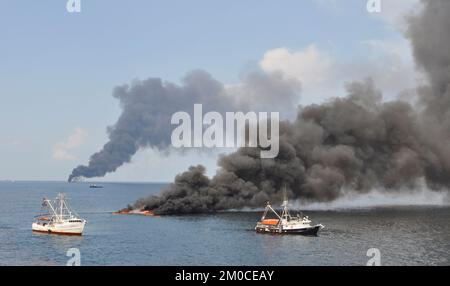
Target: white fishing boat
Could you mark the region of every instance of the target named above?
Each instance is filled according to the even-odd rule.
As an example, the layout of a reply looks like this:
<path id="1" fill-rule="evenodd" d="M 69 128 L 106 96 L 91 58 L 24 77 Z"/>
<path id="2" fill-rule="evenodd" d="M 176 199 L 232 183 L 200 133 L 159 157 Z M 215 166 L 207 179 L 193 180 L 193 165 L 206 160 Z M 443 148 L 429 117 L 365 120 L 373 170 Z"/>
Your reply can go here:
<path id="1" fill-rule="evenodd" d="M 69 208 L 65 194 L 61 193 L 53 200 L 43 198 L 42 208 L 46 210 L 45 214 L 38 215 L 36 221 L 32 225 L 32 230 L 36 232 L 65 235 L 82 235 L 87 220 L 83 219 L 75 212 Z"/>
<path id="2" fill-rule="evenodd" d="M 311 225 L 311 220 L 306 216 L 298 214 L 296 216 L 292 216 L 288 208 L 288 202 L 286 194 L 282 205 L 283 209 L 280 215 L 274 210 L 270 204 L 271 203 L 267 203 L 265 210 L 260 222 L 257 223 L 255 230 L 260 233 L 287 234 L 312 235 L 317 235 L 320 230 L 325 227 L 321 224 L 315 225 Z M 268 219 L 266 218 L 269 212 L 275 214 L 276 218 L 274 219 Z"/>

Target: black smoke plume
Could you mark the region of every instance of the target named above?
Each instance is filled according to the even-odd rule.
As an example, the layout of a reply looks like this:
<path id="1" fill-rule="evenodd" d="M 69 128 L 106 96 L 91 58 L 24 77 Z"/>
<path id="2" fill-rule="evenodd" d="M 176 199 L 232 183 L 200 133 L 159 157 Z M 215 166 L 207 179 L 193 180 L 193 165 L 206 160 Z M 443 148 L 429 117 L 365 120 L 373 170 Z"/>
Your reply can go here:
<path id="1" fill-rule="evenodd" d="M 114 88 L 113 96 L 119 100 L 123 111 L 115 125 L 108 128 L 109 140 L 100 151 L 92 155 L 87 166 L 79 166 L 74 169 L 69 177 L 68 182 L 83 178 L 101 177 L 108 173 L 116 171 L 122 165 L 129 162 L 134 154 L 141 148 L 151 147 L 164 151 L 168 150 L 171 138 L 171 117 L 173 113 L 180 111 L 188 112 L 192 115 L 194 104 L 199 103 L 203 104 L 203 112 L 214 111 L 222 113 L 229 111 L 282 111 L 295 114 L 295 105 L 301 85 L 295 80 L 285 79 L 278 73 L 268 74 L 260 72 L 253 72 L 247 75 L 242 83 L 228 88 L 214 79 L 207 73 L 203 71 L 192 71 L 183 80 L 182 85 L 162 81 L 158 78 L 151 78 L 144 81 L 136 81 L 131 86 L 127 85 Z"/>
<path id="2" fill-rule="evenodd" d="M 427 77 L 429 85 L 418 87 L 419 103 L 417 107 L 402 101 L 382 102 L 382 93 L 371 80 L 348 83 L 346 87 L 348 94 L 345 98 L 335 98 L 322 105 L 313 105 L 300 108 L 296 120 L 282 122 L 280 128 L 280 153 L 276 159 L 259 159 L 259 149 L 243 148 L 219 159 L 220 169 L 212 179 L 205 176 L 205 168 L 198 165 L 177 176 L 172 184 L 159 195 L 139 200 L 131 207 L 151 210 L 158 214 L 192 213 L 209 212 L 247 207 L 260 207 L 267 201 L 280 201 L 280 189 L 286 184 L 291 198 L 297 198 L 315 201 L 330 201 L 336 199 L 347 189 L 362 193 L 378 188 L 391 192 L 397 192 L 402 189 L 414 189 L 421 180 L 430 188 L 436 190 L 447 190 L 450 185 L 450 19 L 450 0 L 424 0 L 421 13 L 410 17 L 407 35 L 410 39 L 417 65 Z"/>

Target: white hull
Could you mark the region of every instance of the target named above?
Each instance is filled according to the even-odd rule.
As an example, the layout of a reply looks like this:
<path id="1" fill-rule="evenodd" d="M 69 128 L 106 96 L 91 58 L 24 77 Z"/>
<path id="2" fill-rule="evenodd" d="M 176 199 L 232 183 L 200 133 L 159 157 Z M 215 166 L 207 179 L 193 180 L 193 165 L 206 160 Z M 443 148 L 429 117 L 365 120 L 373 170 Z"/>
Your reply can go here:
<path id="1" fill-rule="evenodd" d="M 55 200 L 43 199 L 42 207 L 47 209 L 48 213 L 37 216 L 37 220 L 32 225 L 32 229 L 33 231 L 51 234 L 72 235 L 82 235 L 85 225 L 87 221 L 81 218 L 69 208 L 64 193 L 59 193 Z"/>
<path id="2" fill-rule="evenodd" d="M 36 223 L 36 222 L 32 224 L 32 230 L 38 232 L 48 233 L 51 234 L 74 235 L 82 235 L 86 221 L 84 220 L 80 222 L 59 222 L 44 224 L 46 223 Z"/>

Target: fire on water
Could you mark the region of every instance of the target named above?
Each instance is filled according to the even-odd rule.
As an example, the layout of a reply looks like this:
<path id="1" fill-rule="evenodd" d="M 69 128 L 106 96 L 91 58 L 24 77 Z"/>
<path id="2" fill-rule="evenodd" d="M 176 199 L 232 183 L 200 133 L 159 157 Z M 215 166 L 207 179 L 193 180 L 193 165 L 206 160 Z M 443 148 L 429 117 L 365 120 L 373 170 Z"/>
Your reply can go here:
<path id="1" fill-rule="evenodd" d="M 125 215 L 141 215 L 146 216 L 159 217 L 153 211 L 147 210 L 132 210 L 125 209 L 121 210 L 118 211 L 112 213 L 114 214 Z"/>

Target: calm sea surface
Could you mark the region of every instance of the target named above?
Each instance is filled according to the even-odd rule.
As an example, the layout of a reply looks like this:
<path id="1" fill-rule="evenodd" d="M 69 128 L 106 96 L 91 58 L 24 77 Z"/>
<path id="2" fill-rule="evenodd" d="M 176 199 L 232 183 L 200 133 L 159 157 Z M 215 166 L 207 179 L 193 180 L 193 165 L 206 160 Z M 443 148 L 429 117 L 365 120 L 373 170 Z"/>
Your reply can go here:
<path id="1" fill-rule="evenodd" d="M 62 182 L 0 182 L 0 265 L 65 265 L 68 259 L 66 253 L 69 248 L 79 248 L 81 255 L 81 265 L 365 265 L 369 258 L 366 254 L 369 248 L 378 248 L 381 253 L 381 264 L 386 265 L 450 265 L 450 207 L 398 207 L 337 211 L 316 211 L 307 213 L 315 222 L 327 225 L 318 237 L 260 235 L 252 230 L 261 213 L 253 212 L 236 212 L 211 215 L 161 217 L 157 218 L 137 216 L 112 215 L 111 212 L 120 209 L 139 198 L 158 192 L 163 184 L 104 183 L 104 189 L 90 189 L 88 183 L 69 184 Z M 55 197 L 58 192 L 64 192 L 71 198 L 70 204 L 88 222 L 83 237 L 73 237 L 36 234 L 31 231 L 31 224 L 35 215 L 39 214 L 42 197 Z"/>

